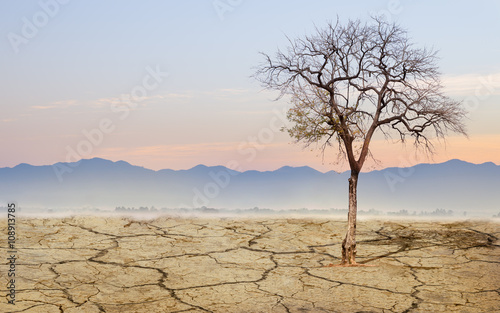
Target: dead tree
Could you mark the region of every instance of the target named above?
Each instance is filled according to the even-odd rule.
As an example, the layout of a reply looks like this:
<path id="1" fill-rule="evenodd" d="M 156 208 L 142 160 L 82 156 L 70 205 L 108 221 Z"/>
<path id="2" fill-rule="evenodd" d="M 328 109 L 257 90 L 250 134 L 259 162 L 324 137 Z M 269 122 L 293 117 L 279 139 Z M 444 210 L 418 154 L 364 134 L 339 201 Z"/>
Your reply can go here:
<path id="1" fill-rule="evenodd" d="M 266 88 L 280 91 L 280 97 L 289 97 L 291 104 L 288 114 L 292 126 L 287 129 L 291 137 L 307 146 L 320 143 L 323 150 L 333 144 L 338 145 L 339 156 L 347 160 L 351 171 L 349 181 L 349 208 L 347 232 L 342 244 L 342 265 L 355 265 L 356 247 L 357 188 L 359 174 L 370 152 L 369 145 L 376 131 L 383 133 L 386 139 L 394 135 L 402 142 L 412 137 L 417 148 L 424 148 L 429 154 L 433 152 L 432 138 L 445 138 L 449 131 L 466 135 L 464 120 L 466 113 L 460 102 L 444 96 L 440 81 L 436 53 L 428 49 L 415 47 L 410 41 L 406 31 L 399 26 L 375 17 L 367 25 L 358 21 L 350 21 L 344 25 L 338 22 L 316 30 L 315 34 L 290 41 L 286 51 L 278 50 L 274 58 L 264 53 L 265 60 L 257 69 L 255 76 Z"/>

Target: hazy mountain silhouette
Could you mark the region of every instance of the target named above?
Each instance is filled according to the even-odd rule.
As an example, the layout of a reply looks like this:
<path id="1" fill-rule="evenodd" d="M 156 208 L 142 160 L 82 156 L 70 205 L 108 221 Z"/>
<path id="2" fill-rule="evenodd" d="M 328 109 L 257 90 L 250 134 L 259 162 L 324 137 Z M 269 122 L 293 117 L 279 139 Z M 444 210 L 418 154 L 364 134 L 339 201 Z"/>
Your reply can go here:
<path id="1" fill-rule="evenodd" d="M 315 208 L 347 208 L 347 186 L 348 172 L 340 173 L 332 172 L 322 173 L 309 167 L 283 167 L 274 171 L 255 171 L 237 172 L 222 166 L 211 167 L 199 165 L 187 170 L 163 170 L 155 171 L 130 164 L 124 161 L 113 162 L 105 159 L 96 158 L 82 160 L 76 163 L 59 163 L 49 166 L 36 166 L 20 164 L 12 168 L 0 168 L 0 202 L 16 201 L 20 207 L 53 208 L 76 208 L 87 207 L 112 208 L 119 206 L 149 206 L 177 208 L 186 207 L 248 208 L 255 207 L 278 209 Z M 421 164 L 408 168 L 390 168 L 361 174 L 359 184 L 359 209 L 426 211 L 440 209 L 483 213 L 487 214 L 500 212 L 500 194 L 497 189 L 500 184 L 500 167 L 492 163 L 474 164 L 458 160 L 451 160 L 440 164 Z"/>

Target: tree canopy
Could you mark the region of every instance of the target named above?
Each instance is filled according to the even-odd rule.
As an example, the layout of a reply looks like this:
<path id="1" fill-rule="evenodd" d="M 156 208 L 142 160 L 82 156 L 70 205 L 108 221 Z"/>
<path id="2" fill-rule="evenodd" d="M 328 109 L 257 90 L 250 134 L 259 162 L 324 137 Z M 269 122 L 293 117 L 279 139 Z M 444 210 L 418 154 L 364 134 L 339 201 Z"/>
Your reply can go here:
<path id="1" fill-rule="evenodd" d="M 460 103 L 444 95 L 437 63 L 438 59 L 435 51 L 416 47 L 411 42 L 406 31 L 396 24 L 391 24 L 380 18 L 374 18 L 372 24 L 363 24 L 359 21 L 349 21 L 346 25 L 328 24 L 324 29 L 317 29 L 315 34 L 290 41 L 287 51 L 278 50 L 274 58 L 264 53 L 265 61 L 258 69 L 256 75 L 266 88 L 280 90 L 280 96 L 290 95 L 292 106 L 287 115 L 293 126 L 287 130 L 293 138 L 308 145 L 323 142 L 323 148 L 338 141 L 340 150 L 350 163 L 352 169 L 361 170 L 369 151 L 369 144 L 376 130 L 380 130 L 387 138 L 395 136 L 404 143 L 409 137 L 414 139 L 414 144 L 432 153 L 433 146 L 431 141 L 433 137 L 443 138 L 450 131 L 466 135 L 463 119 L 466 113 Z"/>

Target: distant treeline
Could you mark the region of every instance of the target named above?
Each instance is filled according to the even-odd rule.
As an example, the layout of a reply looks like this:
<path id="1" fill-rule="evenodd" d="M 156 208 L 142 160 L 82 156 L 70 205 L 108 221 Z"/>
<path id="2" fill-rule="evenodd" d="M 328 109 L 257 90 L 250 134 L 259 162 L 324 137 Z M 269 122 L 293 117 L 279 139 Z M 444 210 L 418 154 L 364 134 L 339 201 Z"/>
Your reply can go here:
<path id="1" fill-rule="evenodd" d="M 153 206 L 130 207 L 120 206 L 115 208 L 114 212 L 127 213 L 153 213 L 188 214 L 209 214 L 232 215 L 238 214 L 247 215 L 275 215 L 286 214 L 309 215 L 320 215 L 347 216 L 349 210 L 345 209 L 338 209 L 334 208 L 328 209 L 311 209 L 305 208 L 282 210 L 275 210 L 267 208 L 262 208 L 256 207 L 243 209 L 210 208 L 205 206 L 198 208 L 163 208 L 159 209 Z M 373 209 L 368 210 L 358 210 L 358 215 L 363 216 L 400 216 L 441 217 L 468 216 L 467 212 L 462 212 L 456 216 L 454 210 L 436 209 L 433 211 L 411 211 L 404 209 L 396 211 L 385 212 Z M 70 211 L 75 212 L 109 212 L 109 210 L 104 210 L 94 207 L 79 208 L 81 209 L 69 208 L 48 209 L 36 208 L 27 208 L 27 212 L 40 212 L 44 211 L 48 213 L 53 213 Z M 5 218 L 8 207 L 4 206 L 0 206 L 0 212 Z M 496 215 L 492 215 L 493 218 L 500 218 L 500 212 Z M 16 207 L 16 212 L 22 211 L 20 207 Z M 471 216 L 475 216 L 473 212 Z"/>
<path id="2" fill-rule="evenodd" d="M 274 210 L 266 208 L 261 208 L 257 207 L 245 209 L 237 209 L 209 208 L 204 206 L 200 208 L 164 208 L 158 209 L 154 207 L 141 207 L 137 208 L 120 206 L 115 208 L 115 212 L 139 212 L 143 213 L 150 212 L 154 213 L 158 212 L 173 213 L 196 213 L 247 214 L 270 214 L 268 215 L 283 214 L 320 215 L 348 215 L 348 209 L 337 209 L 333 208 L 329 209 L 310 209 L 306 208 L 283 210 Z M 368 210 L 358 210 L 358 215 L 373 216 L 380 216 L 384 215 L 397 216 L 454 216 L 453 210 L 437 209 L 431 212 L 425 211 L 416 212 L 418 211 L 409 212 L 408 210 L 402 210 L 395 212 L 384 212 L 373 209 Z"/>
<path id="3" fill-rule="evenodd" d="M 132 208 L 128 207 L 120 206 L 122 207 L 116 207 L 115 210 L 117 212 L 158 212 L 159 210 L 154 207 L 154 206 L 150 208 L 146 207 L 141 207 L 137 208 L 133 207 Z M 163 211 L 168 209 L 163 208 L 162 211 Z"/>
<path id="4" fill-rule="evenodd" d="M 9 207 L 6 207 L 0 206 L 0 212 L 7 212 L 8 208 Z M 15 208 L 16 212 L 18 212 L 22 211 L 21 207 L 18 207 L 17 204 Z"/>
<path id="5" fill-rule="evenodd" d="M 407 210 L 401 210 L 398 212 L 388 212 L 387 215 L 402 216 L 453 216 L 454 212 L 451 210 L 440 209 L 436 209 L 437 210 L 435 210 L 431 212 L 424 211 L 420 211 L 418 214 L 415 210 L 411 213 Z"/>

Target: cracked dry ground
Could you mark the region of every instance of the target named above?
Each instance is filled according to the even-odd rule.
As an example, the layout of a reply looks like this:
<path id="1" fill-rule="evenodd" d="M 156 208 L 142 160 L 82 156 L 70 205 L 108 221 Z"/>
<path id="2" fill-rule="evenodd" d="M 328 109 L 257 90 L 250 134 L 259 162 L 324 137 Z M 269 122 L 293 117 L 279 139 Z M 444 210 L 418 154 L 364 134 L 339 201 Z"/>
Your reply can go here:
<path id="1" fill-rule="evenodd" d="M 7 305 L 4 297 L 0 305 L 0 312 L 296 312 L 499 312 L 500 301 L 500 224 L 475 221 L 449 223 L 377 221 L 362 221 L 358 223 L 358 260 L 376 267 L 328 267 L 339 262 L 341 241 L 346 224 L 343 220 L 295 219 L 238 219 L 162 218 L 146 221 L 136 221 L 123 218 L 73 217 L 56 219 L 18 219 L 18 262 L 16 270 L 16 306 Z M 2 257 L 2 293 L 6 294 L 6 257 Z M 2 255 L 6 255 L 6 236 L 1 236 Z M 6 221 L 2 220 L 2 228 L 4 234 Z"/>

